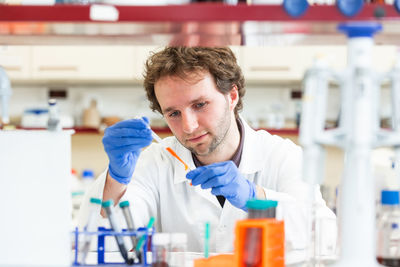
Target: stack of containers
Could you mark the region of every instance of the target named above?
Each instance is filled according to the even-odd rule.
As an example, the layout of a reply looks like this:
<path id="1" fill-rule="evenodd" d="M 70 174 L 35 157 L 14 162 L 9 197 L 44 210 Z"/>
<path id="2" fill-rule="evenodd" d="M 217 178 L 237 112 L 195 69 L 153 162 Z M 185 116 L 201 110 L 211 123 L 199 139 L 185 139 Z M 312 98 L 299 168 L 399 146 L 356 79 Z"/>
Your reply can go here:
<path id="1" fill-rule="evenodd" d="M 264 267 L 268 266 L 281 267 L 285 266 L 284 255 L 285 249 L 284 222 L 275 219 L 277 201 L 254 199 L 247 202 L 248 214 L 248 220 L 237 221 L 236 228 L 235 251 L 235 266 L 260 266 Z"/>

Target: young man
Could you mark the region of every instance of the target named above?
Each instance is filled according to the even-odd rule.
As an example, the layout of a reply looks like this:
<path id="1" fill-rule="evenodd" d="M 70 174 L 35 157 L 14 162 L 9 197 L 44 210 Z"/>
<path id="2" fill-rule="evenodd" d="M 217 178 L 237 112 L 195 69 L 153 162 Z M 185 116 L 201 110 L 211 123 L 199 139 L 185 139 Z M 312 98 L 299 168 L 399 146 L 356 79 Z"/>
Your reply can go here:
<path id="1" fill-rule="evenodd" d="M 156 218 L 156 230 L 164 232 L 185 232 L 188 236 L 188 251 L 202 251 L 202 229 L 206 221 L 211 223 L 211 251 L 220 252 L 232 251 L 233 246 L 235 221 L 246 218 L 246 201 L 252 198 L 271 199 L 279 202 L 282 217 L 285 221 L 285 230 L 287 245 L 294 249 L 303 249 L 307 240 L 306 233 L 308 187 L 301 179 L 302 152 L 300 147 L 287 140 L 271 135 L 265 131 L 253 131 L 239 115 L 245 90 L 243 76 L 232 51 L 227 48 L 202 48 L 168 47 L 150 57 L 146 64 L 145 80 L 144 84 L 151 107 L 162 114 L 174 136 L 165 138 L 162 144 L 151 144 L 152 138 L 147 118 L 127 120 L 116 124 L 106 129 L 103 141 L 104 147 L 109 159 L 109 167 L 107 172 L 100 176 L 91 192 L 91 196 L 99 196 L 106 200 L 112 198 L 117 204 L 122 197 L 130 201 L 133 215 L 136 226 L 144 226 L 152 215 Z M 325 205 L 319 192 L 315 192 L 319 211 L 334 218 L 333 214 Z M 189 166 L 192 171 L 186 172 L 183 165 L 166 151 L 164 147 L 171 147 Z"/>

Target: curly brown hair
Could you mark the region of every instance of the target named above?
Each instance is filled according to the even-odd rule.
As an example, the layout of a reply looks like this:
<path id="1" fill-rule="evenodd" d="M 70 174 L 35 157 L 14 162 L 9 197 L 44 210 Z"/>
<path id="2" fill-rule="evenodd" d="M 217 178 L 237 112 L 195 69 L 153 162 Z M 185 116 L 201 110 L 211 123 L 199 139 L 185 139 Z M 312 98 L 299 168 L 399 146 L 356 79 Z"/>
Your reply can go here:
<path id="1" fill-rule="evenodd" d="M 161 108 L 155 94 L 154 85 L 161 78 L 167 76 L 177 76 L 182 78 L 186 78 L 191 74 L 204 71 L 208 71 L 214 79 L 217 88 L 222 94 L 227 95 L 232 89 L 235 84 L 239 94 L 239 99 L 234 111 L 237 118 L 238 112 L 243 108 L 242 98 L 245 94 L 244 79 L 241 69 L 238 65 L 235 55 L 230 48 L 193 47 L 167 47 L 161 51 L 153 54 L 146 60 L 144 76 L 144 87 L 146 91 L 148 100 L 150 101 L 150 107 L 153 111 L 157 111 L 162 114 Z"/>

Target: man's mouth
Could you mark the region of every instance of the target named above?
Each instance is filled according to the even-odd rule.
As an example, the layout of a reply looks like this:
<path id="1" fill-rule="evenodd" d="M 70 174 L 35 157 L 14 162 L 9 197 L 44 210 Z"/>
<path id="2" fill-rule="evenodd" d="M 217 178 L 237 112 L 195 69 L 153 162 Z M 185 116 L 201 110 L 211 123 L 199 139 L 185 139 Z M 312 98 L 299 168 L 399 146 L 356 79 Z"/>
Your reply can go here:
<path id="1" fill-rule="evenodd" d="M 208 133 L 204 133 L 206 134 L 199 135 L 195 137 L 192 138 L 188 138 L 187 141 L 193 143 L 197 143 L 203 141 L 205 137 L 206 137 Z"/>

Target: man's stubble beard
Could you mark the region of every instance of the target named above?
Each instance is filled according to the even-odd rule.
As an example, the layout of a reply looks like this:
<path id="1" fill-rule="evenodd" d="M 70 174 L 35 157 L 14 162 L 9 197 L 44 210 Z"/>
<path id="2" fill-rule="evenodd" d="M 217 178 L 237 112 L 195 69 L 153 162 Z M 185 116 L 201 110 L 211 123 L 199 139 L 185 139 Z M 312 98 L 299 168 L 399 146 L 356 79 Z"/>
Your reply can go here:
<path id="1" fill-rule="evenodd" d="M 227 100 L 225 107 L 224 114 L 219 119 L 218 123 L 216 125 L 218 126 L 214 129 L 216 133 L 213 137 L 209 146 L 206 152 L 200 153 L 199 153 L 192 147 L 185 147 L 197 156 L 205 156 L 209 155 L 219 148 L 220 149 L 222 148 L 222 144 L 227 140 L 225 140 L 231 125 L 231 114 L 230 114 L 228 101 Z"/>

